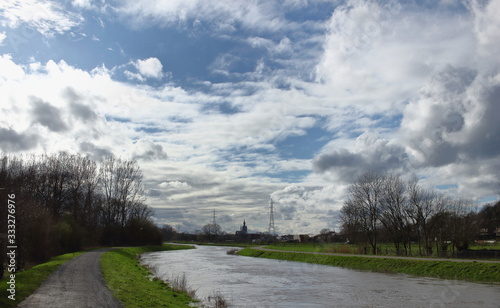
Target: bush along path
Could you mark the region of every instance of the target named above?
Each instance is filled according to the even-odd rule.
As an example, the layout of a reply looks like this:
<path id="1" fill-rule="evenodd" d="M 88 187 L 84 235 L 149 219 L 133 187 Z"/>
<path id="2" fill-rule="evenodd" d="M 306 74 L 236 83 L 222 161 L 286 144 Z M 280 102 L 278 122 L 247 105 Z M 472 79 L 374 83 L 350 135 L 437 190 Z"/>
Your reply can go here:
<path id="1" fill-rule="evenodd" d="M 353 269 L 387 273 L 402 273 L 416 276 L 433 277 L 445 279 L 455 279 L 476 282 L 500 283 L 500 261 L 483 261 L 436 259 L 390 257 L 384 256 L 346 255 L 326 253 L 319 253 L 288 251 L 268 249 L 261 247 L 254 247 L 252 248 L 246 248 L 238 252 L 239 255 L 245 256 L 312 263 L 325 265 L 336 266 Z"/>

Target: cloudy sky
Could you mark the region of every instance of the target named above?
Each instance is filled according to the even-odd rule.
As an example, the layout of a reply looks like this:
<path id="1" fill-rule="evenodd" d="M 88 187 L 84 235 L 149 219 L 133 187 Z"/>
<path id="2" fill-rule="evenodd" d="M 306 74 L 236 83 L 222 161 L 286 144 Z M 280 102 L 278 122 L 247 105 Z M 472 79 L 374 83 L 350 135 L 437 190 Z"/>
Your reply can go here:
<path id="1" fill-rule="evenodd" d="M 279 233 L 317 233 L 323 228 L 337 228 L 337 214 L 346 195 L 346 188 L 361 171 L 385 170 L 417 175 L 424 186 L 475 199 L 479 204 L 497 199 L 500 159 L 500 0 L 483 1 L 451 0 L 434 1 L 236 0 L 203 1 L 199 0 L 2 0 L 0 7 L 0 151 L 11 154 L 68 152 L 86 154 L 97 160 L 109 155 L 138 160 L 143 170 L 148 204 L 155 208 L 155 222 L 173 224 L 181 231 L 193 231 L 210 222 L 213 208 L 224 231 L 234 232 L 245 218 L 250 231 L 267 231 L 270 194 L 275 201 L 275 222 Z"/>

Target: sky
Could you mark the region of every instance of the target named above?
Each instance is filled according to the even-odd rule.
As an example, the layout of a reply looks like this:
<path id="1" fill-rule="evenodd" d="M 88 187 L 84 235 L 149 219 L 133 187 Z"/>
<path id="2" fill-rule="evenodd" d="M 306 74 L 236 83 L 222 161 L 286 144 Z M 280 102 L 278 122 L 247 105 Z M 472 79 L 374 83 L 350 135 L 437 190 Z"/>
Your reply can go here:
<path id="1" fill-rule="evenodd" d="M 11 154 L 68 152 L 87 155 L 98 161 L 109 155 L 137 160 L 143 172 L 148 204 L 155 209 L 154 222 L 174 226 L 181 232 L 192 232 L 211 222 L 214 208 L 223 231 L 235 232 L 245 219 L 250 232 L 268 231 L 270 197 L 274 199 L 275 224 L 278 234 L 318 233 L 323 228 L 339 229 L 338 213 L 347 195 L 347 188 L 363 171 L 384 171 L 419 177 L 421 186 L 455 196 L 471 198 L 479 204 L 498 200 L 500 159 L 500 0 L 383 1 L 289 0 L 123 0 L 2 0 L 0 7 L 0 152 Z"/>

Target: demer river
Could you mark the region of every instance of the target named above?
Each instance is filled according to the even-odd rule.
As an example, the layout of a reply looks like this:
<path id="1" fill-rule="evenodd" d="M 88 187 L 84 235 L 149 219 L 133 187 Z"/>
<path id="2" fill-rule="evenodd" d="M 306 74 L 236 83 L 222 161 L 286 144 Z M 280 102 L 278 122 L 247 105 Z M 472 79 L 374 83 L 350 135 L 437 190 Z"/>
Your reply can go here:
<path id="1" fill-rule="evenodd" d="M 383 307 L 500 307 L 500 285 L 482 284 L 430 278 L 414 277 L 402 274 L 388 274 L 359 271 L 335 267 L 295 262 L 237 256 L 225 253 L 232 247 L 196 246 L 196 249 L 149 253 L 142 256 L 142 264 L 154 267 L 159 278 L 164 279 L 185 275 L 189 286 L 196 291 L 197 298 L 205 298 L 219 292 L 235 307 Z"/>

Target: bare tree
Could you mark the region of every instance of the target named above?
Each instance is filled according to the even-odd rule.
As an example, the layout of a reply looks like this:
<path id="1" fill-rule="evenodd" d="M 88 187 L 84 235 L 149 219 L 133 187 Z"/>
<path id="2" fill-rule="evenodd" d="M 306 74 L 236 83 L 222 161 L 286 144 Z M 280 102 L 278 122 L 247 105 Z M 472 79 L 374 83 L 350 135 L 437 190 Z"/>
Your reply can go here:
<path id="1" fill-rule="evenodd" d="M 350 198 L 347 203 L 355 208 L 355 214 L 359 215 L 358 220 L 363 231 L 372 249 L 373 254 L 377 254 L 378 232 L 380 221 L 381 202 L 383 186 L 383 176 L 379 173 L 369 171 L 364 173 L 349 187 Z"/>
<path id="2" fill-rule="evenodd" d="M 432 241 L 435 236 L 435 231 L 439 223 L 440 223 L 439 214 L 443 212 L 447 201 L 445 197 L 434 192 L 428 191 L 419 186 L 417 178 L 413 178 L 408 181 L 409 215 L 416 227 L 416 231 L 419 245 L 419 253 L 422 255 L 432 255 Z M 425 254 L 422 250 L 422 244 L 425 251 Z"/>
<path id="3" fill-rule="evenodd" d="M 100 178 L 103 196 L 103 221 L 105 225 L 110 225 L 114 224 L 123 228 L 130 217 L 133 213 L 141 215 L 140 212 L 141 205 L 145 199 L 144 196 L 144 189 L 142 185 L 142 180 L 143 176 L 136 161 L 125 161 L 113 157 L 109 157 L 102 162 L 100 173 Z"/>
<path id="4" fill-rule="evenodd" d="M 97 165 L 96 163 L 87 157 L 83 157 L 78 155 L 73 155 L 69 157 L 70 177 L 67 184 L 69 193 L 69 203 L 67 207 L 77 221 L 84 226 L 95 226 L 94 222 L 97 220 L 97 207 L 95 203 L 98 182 Z"/>
<path id="5" fill-rule="evenodd" d="M 202 230 L 203 234 L 207 237 L 208 241 L 212 242 L 216 240 L 217 236 L 221 235 L 222 234 L 222 230 L 220 225 L 216 224 L 208 224 L 204 226 L 203 226 Z"/>
<path id="6" fill-rule="evenodd" d="M 362 213 L 361 205 L 357 204 L 352 200 L 348 199 L 350 200 L 345 201 L 340 211 L 340 219 L 343 233 L 347 238 L 348 243 L 356 243 L 360 241 L 365 241 L 363 224 Z"/>
<path id="7" fill-rule="evenodd" d="M 452 241 L 453 249 L 464 250 L 469 249 L 469 244 L 479 232 L 478 216 L 474 209 L 474 202 L 471 200 L 466 198 L 454 199 L 450 204 L 450 210 L 452 222 L 452 232 L 450 240 Z"/>
<path id="8" fill-rule="evenodd" d="M 174 239 L 177 233 L 177 230 L 172 226 L 168 224 L 164 224 L 161 230 L 162 230 L 163 238 L 164 240 L 169 241 Z"/>
<path id="9" fill-rule="evenodd" d="M 410 246 L 411 224 L 409 220 L 408 211 L 407 193 L 406 183 L 398 176 L 394 174 L 389 174 L 382 177 L 382 192 L 380 216 L 380 220 L 391 236 L 396 249 L 397 254 L 401 254 L 401 243 L 404 246 L 405 254 L 408 254 L 408 249 Z"/>

